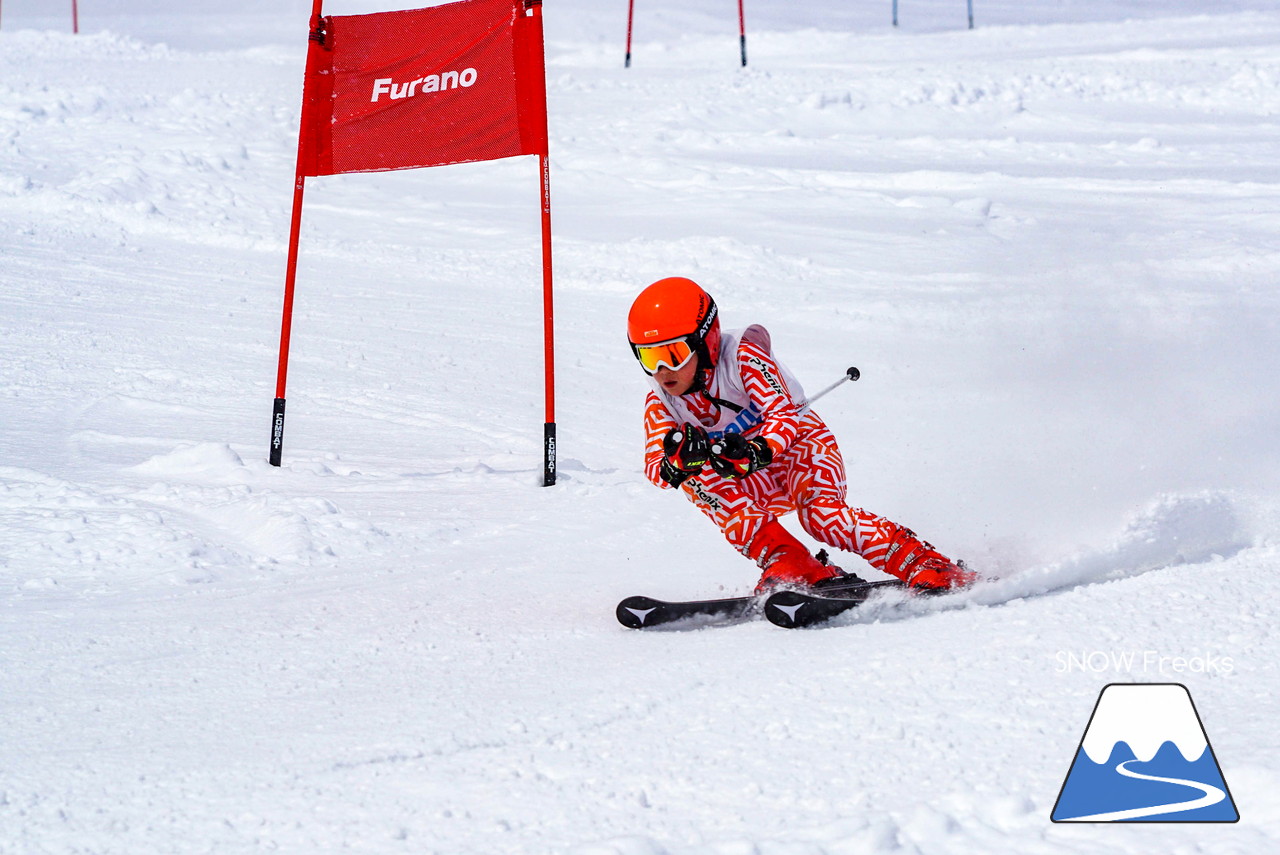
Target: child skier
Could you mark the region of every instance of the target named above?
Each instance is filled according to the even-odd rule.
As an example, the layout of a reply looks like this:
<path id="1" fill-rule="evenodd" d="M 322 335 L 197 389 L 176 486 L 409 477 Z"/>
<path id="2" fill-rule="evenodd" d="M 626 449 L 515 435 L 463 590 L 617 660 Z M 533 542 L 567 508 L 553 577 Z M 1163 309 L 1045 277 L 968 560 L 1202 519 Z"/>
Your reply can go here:
<path id="1" fill-rule="evenodd" d="M 858 554 L 877 569 L 919 588 L 946 589 L 971 583 L 976 577 L 906 528 L 846 503 L 845 468 L 836 440 L 821 418 L 806 406 L 800 384 L 774 357 L 768 332 L 757 324 L 740 331 L 721 331 L 716 304 L 700 286 L 687 278 L 671 277 L 652 283 L 635 300 L 627 317 L 630 347 L 651 381 L 644 414 L 646 476 L 660 488 L 677 488 L 719 527 L 727 541 L 761 568 L 758 593 L 783 585 L 822 587 L 857 578 L 817 559 L 777 521 L 779 516 L 795 510 L 805 532 L 827 545 Z"/>

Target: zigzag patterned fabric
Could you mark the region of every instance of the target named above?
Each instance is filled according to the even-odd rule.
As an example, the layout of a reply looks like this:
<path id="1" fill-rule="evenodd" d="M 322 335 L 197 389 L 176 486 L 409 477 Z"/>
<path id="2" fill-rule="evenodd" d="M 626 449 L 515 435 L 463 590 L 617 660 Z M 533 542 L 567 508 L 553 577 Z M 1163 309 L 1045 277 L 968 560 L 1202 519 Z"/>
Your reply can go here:
<path id="1" fill-rule="evenodd" d="M 900 578 L 921 558 L 938 555 L 928 544 L 918 540 L 911 531 L 884 518 L 847 504 L 845 467 L 835 437 L 817 414 L 810 411 L 801 416 L 792 400 L 769 383 L 759 365 L 768 365 L 774 378 L 781 375 L 771 354 L 749 342 L 739 345 L 737 367 L 751 397 L 765 415 L 759 434 L 768 440 L 775 454 L 772 464 L 742 479 L 723 478 L 708 468 L 679 487 L 696 507 L 716 524 L 730 544 L 745 556 L 760 527 L 787 513 L 796 512 L 800 524 L 809 535 L 824 544 L 860 555 L 877 569 Z M 655 393 L 649 392 L 644 416 L 646 476 L 656 485 L 669 488 L 658 475 L 664 435 L 677 424 Z M 718 417 L 718 405 L 698 391 L 683 398 L 691 410 L 713 423 Z"/>

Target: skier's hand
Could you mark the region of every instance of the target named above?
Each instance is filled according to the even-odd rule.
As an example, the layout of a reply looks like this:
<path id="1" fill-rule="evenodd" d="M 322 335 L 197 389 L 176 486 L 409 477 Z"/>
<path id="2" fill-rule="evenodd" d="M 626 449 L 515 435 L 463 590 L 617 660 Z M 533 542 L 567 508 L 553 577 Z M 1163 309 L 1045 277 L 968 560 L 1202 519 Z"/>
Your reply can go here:
<path id="1" fill-rule="evenodd" d="M 717 474 L 727 478 L 742 478 L 768 465 L 772 460 L 772 451 L 765 439 L 761 438 L 747 440 L 737 433 L 727 433 L 722 437 L 712 442 L 710 446 L 710 465 Z"/>
<path id="2" fill-rule="evenodd" d="M 710 441 L 704 428 L 689 423 L 685 423 L 679 427 L 670 429 L 663 440 L 664 458 L 660 465 L 659 472 L 660 477 L 673 487 L 678 487 L 682 482 L 696 474 L 708 463 L 710 452 Z"/>

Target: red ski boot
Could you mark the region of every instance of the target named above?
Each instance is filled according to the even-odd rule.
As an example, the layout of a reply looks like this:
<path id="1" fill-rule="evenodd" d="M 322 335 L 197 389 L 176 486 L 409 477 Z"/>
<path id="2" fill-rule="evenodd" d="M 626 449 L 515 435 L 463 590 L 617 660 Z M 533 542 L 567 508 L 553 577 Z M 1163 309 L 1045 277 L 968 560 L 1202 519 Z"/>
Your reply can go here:
<path id="1" fill-rule="evenodd" d="M 976 581 L 978 577 L 962 565 L 947 558 L 933 548 L 931 544 L 918 538 L 910 529 L 899 526 L 893 536 L 884 560 L 884 571 L 904 581 L 912 587 L 934 590 L 947 590 L 966 586 Z"/>
<path id="2" fill-rule="evenodd" d="M 806 548 L 775 519 L 762 527 L 750 543 L 747 554 L 764 571 L 755 589 L 757 594 L 785 585 L 812 586 L 819 582 L 844 575 L 839 568 L 822 562 L 810 555 Z"/>

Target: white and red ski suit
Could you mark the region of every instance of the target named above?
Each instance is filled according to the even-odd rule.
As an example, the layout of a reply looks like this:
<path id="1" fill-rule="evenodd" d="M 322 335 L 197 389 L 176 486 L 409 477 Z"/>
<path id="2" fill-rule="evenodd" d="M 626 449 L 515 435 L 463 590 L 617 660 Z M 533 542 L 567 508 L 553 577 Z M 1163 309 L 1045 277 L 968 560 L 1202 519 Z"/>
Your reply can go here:
<path id="1" fill-rule="evenodd" d="M 835 437 L 817 413 L 805 406 L 801 385 L 773 356 L 769 332 L 756 324 L 744 330 L 724 332 L 713 370 L 702 372 L 703 382 L 685 395 L 670 396 L 654 381 L 647 397 L 644 417 L 646 475 L 656 486 L 671 489 L 658 473 L 664 457 L 663 440 L 670 430 L 686 422 L 704 427 L 713 440 L 729 431 L 766 439 L 772 453 L 772 463 L 742 478 L 725 478 L 707 467 L 680 485 L 687 498 L 717 525 L 729 543 L 764 569 L 760 587 L 789 582 L 814 583 L 836 572 L 818 563 L 776 520 L 794 510 L 805 532 L 824 544 L 860 555 L 877 569 L 915 584 L 946 588 L 957 581 L 949 571 L 938 576 L 938 567 L 958 568 L 905 528 L 884 518 L 847 504 L 845 467 Z"/>

